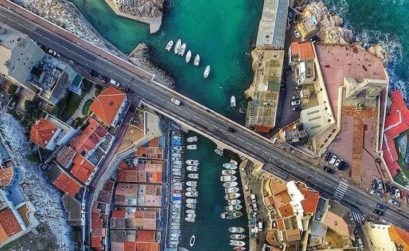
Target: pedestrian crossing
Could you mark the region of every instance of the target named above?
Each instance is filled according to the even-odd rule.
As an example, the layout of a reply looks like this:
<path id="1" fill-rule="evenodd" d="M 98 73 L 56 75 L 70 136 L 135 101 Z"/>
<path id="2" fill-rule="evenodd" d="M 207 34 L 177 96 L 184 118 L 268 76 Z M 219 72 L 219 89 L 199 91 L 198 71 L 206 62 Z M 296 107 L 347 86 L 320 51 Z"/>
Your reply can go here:
<path id="1" fill-rule="evenodd" d="M 364 218 L 360 213 L 356 212 L 351 210 L 351 213 L 354 221 L 357 223 L 361 224 L 363 222 Z"/>
<path id="2" fill-rule="evenodd" d="M 341 201 L 343 198 L 347 190 L 349 185 L 347 185 L 349 184 L 343 181 L 340 181 L 334 194 L 334 198 L 339 201 Z"/>

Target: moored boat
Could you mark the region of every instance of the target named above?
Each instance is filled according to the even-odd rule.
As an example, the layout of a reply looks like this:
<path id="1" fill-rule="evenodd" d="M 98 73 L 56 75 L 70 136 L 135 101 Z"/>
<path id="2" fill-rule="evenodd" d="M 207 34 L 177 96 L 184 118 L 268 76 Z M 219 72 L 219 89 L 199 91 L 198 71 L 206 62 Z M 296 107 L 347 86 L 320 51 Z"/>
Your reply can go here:
<path id="1" fill-rule="evenodd" d="M 229 163 L 225 163 L 224 162 L 223 167 L 227 169 L 233 170 L 237 169 L 237 165 L 236 165 Z"/>
<path id="2" fill-rule="evenodd" d="M 197 150 L 197 145 L 195 144 L 190 144 L 192 145 L 187 145 L 187 149 L 190 150 Z"/>
<path id="3" fill-rule="evenodd" d="M 239 189 L 238 187 L 228 187 L 230 188 L 225 188 L 225 193 L 236 193 L 240 190 Z"/>
<path id="4" fill-rule="evenodd" d="M 223 187 L 227 188 L 230 187 L 234 187 L 238 185 L 238 183 L 236 182 L 225 182 L 224 184 L 223 182 Z"/>
<path id="5" fill-rule="evenodd" d="M 241 201 L 237 199 L 231 199 L 233 200 L 228 200 L 228 205 L 240 205 L 241 203 Z"/>
<path id="6" fill-rule="evenodd" d="M 196 204 L 197 203 L 197 199 L 193 198 L 187 198 L 186 201 L 186 203 Z"/>
<path id="7" fill-rule="evenodd" d="M 174 146 L 173 149 L 179 151 L 181 151 L 183 148 L 180 146 Z"/>
<path id="8" fill-rule="evenodd" d="M 190 247 L 193 247 L 195 243 L 195 235 L 192 235 L 189 242 Z"/>
<path id="9" fill-rule="evenodd" d="M 241 247 L 237 246 L 232 249 L 235 251 L 244 251 L 247 249 L 245 247 Z"/>
<path id="10" fill-rule="evenodd" d="M 193 209 L 187 209 L 186 212 L 188 214 L 195 214 L 195 210 Z"/>
<path id="11" fill-rule="evenodd" d="M 222 175 L 232 175 L 236 174 L 236 171 L 234 170 L 222 170 Z"/>
<path id="12" fill-rule="evenodd" d="M 236 99 L 234 95 L 232 95 L 230 99 L 230 104 L 231 108 L 235 108 L 236 106 Z"/>
<path id="13" fill-rule="evenodd" d="M 243 234 L 232 234 L 231 236 L 230 234 L 230 239 L 237 240 L 241 240 L 245 238 L 246 236 Z"/>
<path id="14" fill-rule="evenodd" d="M 194 59 L 194 66 L 199 66 L 200 62 L 200 56 L 201 55 L 197 54 Z"/>
<path id="15" fill-rule="evenodd" d="M 232 159 L 231 159 L 229 163 L 237 166 L 238 164 L 238 162 Z"/>
<path id="16" fill-rule="evenodd" d="M 237 177 L 236 176 L 228 175 L 224 175 L 220 177 L 220 181 L 225 182 L 232 182 L 237 180 Z"/>
<path id="17" fill-rule="evenodd" d="M 232 246 L 237 246 L 241 247 L 245 246 L 245 242 L 236 240 L 230 240 L 230 243 L 228 243 Z"/>
<path id="18" fill-rule="evenodd" d="M 174 43 L 173 40 L 170 40 L 167 44 L 165 48 L 167 51 L 170 51 L 173 46 Z"/>
<path id="19" fill-rule="evenodd" d="M 192 209 L 196 209 L 196 204 L 191 203 L 187 203 L 186 206 L 188 208 Z"/>
<path id="20" fill-rule="evenodd" d="M 187 217 L 185 217 L 185 221 L 193 223 L 195 222 L 195 218 Z"/>
<path id="21" fill-rule="evenodd" d="M 229 227 L 228 231 L 231 233 L 244 233 L 245 231 L 245 229 L 241 227 Z"/>
<path id="22" fill-rule="evenodd" d="M 225 195 L 225 197 L 227 200 L 236 199 L 240 197 L 240 194 L 238 193 L 229 193 Z"/>
<path id="23" fill-rule="evenodd" d="M 186 197 L 198 197 L 198 192 L 197 191 L 193 191 L 191 192 L 187 192 L 185 193 Z"/>
<path id="24" fill-rule="evenodd" d="M 174 48 L 174 54 L 178 54 L 181 46 L 181 39 L 178 39 Z"/>
<path id="25" fill-rule="evenodd" d="M 225 207 L 226 211 L 238 211 L 242 209 L 242 205 L 229 205 Z"/>
<path id="26" fill-rule="evenodd" d="M 197 160 L 186 160 L 186 164 L 189 165 L 197 165 L 195 166 L 199 165 L 199 161 Z"/>
<path id="27" fill-rule="evenodd" d="M 193 191 L 197 191 L 196 187 L 188 187 L 187 186 L 186 191 L 190 192 Z"/>
<path id="28" fill-rule="evenodd" d="M 189 50 L 186 55 L 186 58 L 185 59 L 186 63 L 189 63 L 192 55 L 191 51 Z"/>
<path id="29" fill-rule="evenodd" d="M 204 71 L 203 76 L 204 78 L 208 78 L 210 71 L 211 68 L 210 65 L 207 65 Z"/>
<path id="30" fill-rule="evenodd" d="M 197 142 L 198 138 L 197 136 L 192 136 L 187 138 L 187 142 L 191 143 L 196 142 Z"/>
<path id="31" fill-rule="evenodd" d="M 183 57 L 186 49 L 186 43 L 183 43 L 180 48 L 180 52 L 177 54 Z"/>
<path id="32" fill-rule="evenodd" d="M 221 218 L 224 219 L 235 219 L 241 217 L 243 214 L 242 213 L 237 211 L 232 211 L 234 212 L 224 212 L 221 214 Z"/>
<path id="33" fill-rule="evenodd" d="M 195 173 L 190 173 L 189 175 L 188 173 L 188 178 L 193 179 L 198 179 L 199 178 L 199 174 Z"/>
<path id="34" fill-rule="evenodd" d="M 197 181 L 187 181 L 186 184 L 188 186 L 193 187 L 197 186 Z"/>
<path id="35" fill-rule="evenodd" d="M 198 171 L 199 167 L 198 169 L 198 166 L 188 166 L 187 165 L 186 170 L 194 172 Z"/>

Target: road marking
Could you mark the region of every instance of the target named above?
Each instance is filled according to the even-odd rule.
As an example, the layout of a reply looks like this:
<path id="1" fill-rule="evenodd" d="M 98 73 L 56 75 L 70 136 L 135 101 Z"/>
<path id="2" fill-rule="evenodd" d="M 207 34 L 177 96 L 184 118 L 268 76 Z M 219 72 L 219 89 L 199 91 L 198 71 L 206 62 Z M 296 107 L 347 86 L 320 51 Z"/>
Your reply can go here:
<path id="1" fill-rule="evenodd" d="M 347 191 L 349 186 L 348 183 L 344 182 L 345 181 L 340 181 L 334 194 L 334 198 L 339 201 L 341 201 L 343 198 L 346 192 Z"/>

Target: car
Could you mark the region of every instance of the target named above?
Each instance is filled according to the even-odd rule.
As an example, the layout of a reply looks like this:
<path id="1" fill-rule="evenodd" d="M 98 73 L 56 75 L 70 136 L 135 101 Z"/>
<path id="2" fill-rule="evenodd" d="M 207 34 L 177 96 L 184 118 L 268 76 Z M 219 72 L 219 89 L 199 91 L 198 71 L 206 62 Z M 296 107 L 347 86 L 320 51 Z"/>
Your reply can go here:
<path id="1" fill-rule="evenodd" d="M 334 155 L 332 155 L 332 156 L 328 163 L 331 165 L 334 165 L 337 159 L 338 158 Z"/>
<path id="2" fill-rule="evenodd" d="M 384 209 L 385 207 L 383 204 L 379 203 L 377 203 L 376 207 L 379 209 Z"/>
<path id="3" fill-rule="evenodd" d="M 299 100 L 300 98 L 300 96 L 298 95 L 293 95 L 291 100 Z"/>
<path id="4" fill-rule="evenodd" d="M 294 100 L 292 101 L 291 102 L 292 107 L 293 106 L 297 106 L 301 105 L 301 100 Z"/>
<path id="5" fill-rule="evenodd" d="M 319 37 L 317 35 L 313 35 L 309 38 L 307 39 L 311 42 L 315 42 L 319 40 Z"/>
<path id="6" fill-rule="evenodd" d="M 378 191 L 375 191 L 374 194 L 378 197 L 382 197 L 382 193 Z"/>
<path id="7" fill-rule="evenodd" d="M 376 181 L 376 187 L 377 185 L 376 189 L 381 189 L 379 190 L 383 189 L 383 184 L 382 180 L 378 179 Z"/>
<path id="8" fill-rule="evenodd" d="M 329 161 L 331 158 L 333 154 L 330 152 L 326 152 L 325 157 L 324 155 L 324 160 L 327 161 Z"/>
<path id="9" fill-rule="evenodd" d="M 373 210 L 374 213 L 380 216 L 382 216 L 384 213 L 385 212 L 381 210 L 376 208 L 376 209 Z"/>
<path id="10" fill-rule="evenodd" d="M 283 82 L 280 86 L 280 91 L 285 92 L 286 91 L 286 87 L 284 83 Z"/>
<path id="11" fill-rule="evenodd" d="M 341 171 L 345 170 L 349 168 L 349 164 L 342 160 L 339 164 L 338 169 Z"/>
<path id="12" fill-rule="evenodd" d="M 292 111 L 301 111 L 301 106 L 293 106 L 292 109 Z"/>
<path id="13" fill-rule="evenodd" d="M 397 187 L 395 190 L 395 196 L 398 200 L 401 196 L 401 194 L 399 189 Z"/>
<path id="14" fill-rule="evenodd" d="M 293 32 L 295 37 L 298 39 L 302 38 L 301 37 L 301 35 L 299 31 L 298 30 L 294 30 L 294 32 Z"/>
<path id="15" fill-rule="evenodd" d="M 390 199 L 388 202 L 391 204 L 396 205 L 394 206 L 400 207 L 400 202 L 393 199 Z"/>
<path id="16" fill-rule="evenodd" d="M 341 161 L 342 160 L 338 158 L 335 162 L 334 165 L 335 167 L 339 167 L 339 165 Z"/>
<path id="17" fill-rule="evenodd" d="M 174 103 L 174 104 L 179 106 L 180 104 L 181 106 L 181 101 L 175 98 L 171 98 L 171 102 Z"/>
<path id="18" fill-rule="evenodd" d="M 236 132 L 236 130 L 234 128 L 230 127 L 227 128 L 229 132 Z"/>
<path id="19" fill-rule="evenodd" d="M 327 172 L 327 173 L 334 174 L 335 172 L 335 170 L 329 167 L 325 166 L 324 166 L 323 170 Z"/>

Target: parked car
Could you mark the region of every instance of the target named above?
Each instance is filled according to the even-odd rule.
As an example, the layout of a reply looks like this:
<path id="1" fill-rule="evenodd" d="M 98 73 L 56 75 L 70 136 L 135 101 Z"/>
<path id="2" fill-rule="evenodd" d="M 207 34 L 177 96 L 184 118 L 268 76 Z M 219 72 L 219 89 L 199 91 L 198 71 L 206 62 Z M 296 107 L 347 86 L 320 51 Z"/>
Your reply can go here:
<path id="1" fill-rule="evenodd" d="M 341 162 L 341 159 L 337 158 L 334 164 L 334 166 L 338 168 Z"/>
<path id="2" fill-rule="evenodd" d="M 291 100 L 299 100 L 300 98 L 300 96 L 298 95 L 293 95 Z"/>
<path id="3" fill-rule="evenodd" d="M 233 133 L 237 131 L 233 128 L 231 127 L 229 127 L 227 128 L 229 132 L 233 132 Z"/>
<path id="4" fill-rule="evenodd" d="M 334 174 L 335 172 L 335 170 L 329 167 L 325 166 L 324 167 L 323 169 L 325 169 L 323 170 L 331 174 Z"/>
<path id="5" fill-rule="evenodd" d="M 301 105 L 301 100 L 294 100 L 292 101 L 291 102 L 292 107 L 293 106 L 297 106 Z"/>
<path id="6" fill-rule="evenodd" d="M 390 199 L 388 202 L 391 204 L 396 205 L 394 206 L 400 207 L 400 202 L 393 199 Z"/>
<path id="7" fill-rule="evenodd" d="M 319 37 L 317 35 L 313 35 L 309 38 L 307 39 L 311 42 L 315 42 L 319 40 Z"/>
<path id="8" fill-rule="evenodd" d="M 379 203 L 378 202 L 376 207 L 379 209 L 384 209 L 385 206 L 383 204 Z"/>
<path id="9" fill-rule="evenodd" d="M 292 109 L 292 111 L 301 111 L 301 106 L 293 106 Z"/>
<path id="10" fill-rule="evenodd" d="M 326 152 L 324 156 L 324 160 L 327 161 L 329 161 L 331 158 L 333 154 L 330 152 Z"/>
<path id="11" fill-rule="evenodd" d="M 399 189 L 397 187 L 395 190 L 395 196 L 398 200 L 401 196 L 401 193 Z"/>
<path id="12" fill-rule="evenodd" d="M 376 181 L 376 185 L 377 185 L 376 189 L 382 190 L 383 188 L 383 183 L 381 179 L 377 179 Z"/>
<path id="13" fill-rule="evenodd" d="M 334 165 L 337 159 L 338 158 L 334 155 L 332 155 L 331 158 L 328 163 L 331 165 Z"/>
<path id="14" fill-rule="evenodd" d="M 385 212 L 381 210 L 376 208 L 376 209 L 373 210 L 374 213 L 380 216 L 382 216 L 384 213 Z"/>
<path id="15" fill-rule="evenodd" d="M 294 30 L 294 32 L 293 32 L 295 37 L 298 39 L 302 38 L 301 37 L 301 35 L 299 31 L 298 30 Z"/>
<path id="16" fill-rule="evenodd" d="M 342 160 L 341 161 L 339 164 L 338 169 L 341 171 L 345 170 L 349 168 L 349 164 Z"/>

